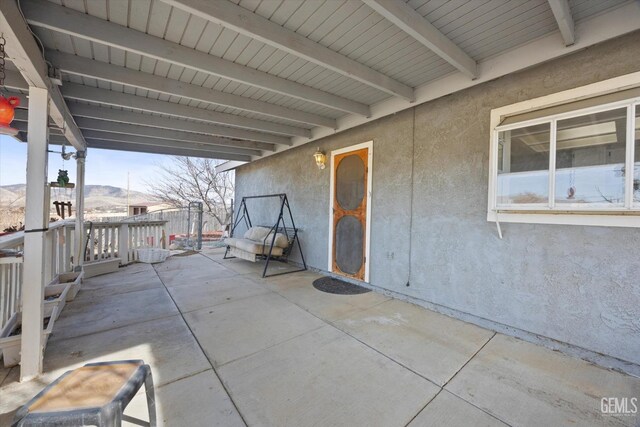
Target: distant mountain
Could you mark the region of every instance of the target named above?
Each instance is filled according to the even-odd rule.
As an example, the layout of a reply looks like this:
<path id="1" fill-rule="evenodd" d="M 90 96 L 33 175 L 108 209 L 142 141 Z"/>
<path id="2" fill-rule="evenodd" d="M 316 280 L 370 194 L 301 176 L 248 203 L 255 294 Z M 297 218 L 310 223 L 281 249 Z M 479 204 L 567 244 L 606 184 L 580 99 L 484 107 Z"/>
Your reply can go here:
<path id="1" fill-rule="evenodd" d="M 127 205 L 127 190 L 119 187 L 100 185 L 85 185 L 85 208 L 90 209 L 110 207 L 122 207 Z M 15 184 L 11 185 L 0 186 L 0 206 L 23 207 L 25 202 L 26 184 Z M 129 191 L 129 198 L 130 204 L 145 204 L 158 202 L 153 196 L 141 192 L 133 191 Z M 75 190 L 69 189 L 51 189 L 51 200 L 70 200 L 75 203 Z"/>

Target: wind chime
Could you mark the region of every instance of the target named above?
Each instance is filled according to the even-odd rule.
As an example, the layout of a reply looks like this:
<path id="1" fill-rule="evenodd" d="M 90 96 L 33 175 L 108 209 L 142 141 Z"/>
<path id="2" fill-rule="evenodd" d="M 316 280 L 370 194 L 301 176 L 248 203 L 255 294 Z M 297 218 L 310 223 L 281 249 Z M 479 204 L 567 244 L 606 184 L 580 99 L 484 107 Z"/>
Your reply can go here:
<path id="1" fill-rule="evenodd" d="M 18 132 L 18 129 L 12 128 L 10 125 L 14 118 L 15 114 L 15 109 L 19 104 L 19 98 L 14 96 L 3 96 L 7 93 L 4 82 L 6 76 L 5 69 L 5 47 L 6 41 L 2 33 L 0 36 L 0 134 L 15 136 Z"/>
<path id="2" fill-rule="evenodd" d="M 65 160 L 69 160 L 73 154 L 65 151 L 66 146 L 63 143 L 61 155 L 62 159 L 62 169 L 58 169 L 58 176 L 56 181 L 49 184 L 51 188 L 55 189 L 56 199 L 53 203 L 56 209 L 56 213 L 60 218 L 64 219 L 68 216 L 72 216 L 72 204 L 71 200 L 72 194 L 72 189 L 76 186 L 69 180 L 68 171 L 64 168 Z"/>

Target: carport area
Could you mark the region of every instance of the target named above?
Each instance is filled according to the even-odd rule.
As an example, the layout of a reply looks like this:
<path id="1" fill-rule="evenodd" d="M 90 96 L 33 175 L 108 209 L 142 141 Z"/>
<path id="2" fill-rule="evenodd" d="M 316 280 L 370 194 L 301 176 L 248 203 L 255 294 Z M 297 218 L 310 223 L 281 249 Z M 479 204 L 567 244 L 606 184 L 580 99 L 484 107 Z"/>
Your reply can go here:
<path id="1" fill-rule="evenodd" d="M 15 410 L 62 372 L 95 361 L 142 358 L 152 366 L 158 402 L 158 419 L 165 425 L 203 426 L 267 425 L 292 426 L 323 425 L 418 426 L 423 425 L 637 425 L 637 418 L 601 414 L 601 396 L 639 395 L 640 380 L 410 304 L 376 292 L 346 296 L 320 292 L 310 284 L 319 274 L 307 272 L 262 279 L 260 265 L 238 260 L 222 260 L 221 249 L 207 249 L 201 254 L 171 257 L 162 265 L 132 264 L 115 273 L 88 279 L 74 301 L 69 304 L 56 324 L 45 354 L 44 375 L 34 381 L 19 383 L 19 367 L 1 371 L 0 425 L 9 425 Z M 138 395 L 125 413 L 148 420 L 143 393 Z"/>

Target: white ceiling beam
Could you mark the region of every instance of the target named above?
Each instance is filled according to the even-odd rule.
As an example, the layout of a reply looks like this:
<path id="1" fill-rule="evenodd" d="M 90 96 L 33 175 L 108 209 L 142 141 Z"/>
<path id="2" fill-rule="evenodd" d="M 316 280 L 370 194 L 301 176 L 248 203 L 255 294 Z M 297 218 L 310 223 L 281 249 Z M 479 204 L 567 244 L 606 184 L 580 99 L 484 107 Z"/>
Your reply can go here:
<path id="1" fill-rule="evenodd" d="M 28 122 L 26 118 L 18 118 L 18 115 L 16 115 L 16 119 L 12 124 L 12 126 L 20 131 L 25 135 L 27 134 L 28 130 Z M 67 141 L 66 144 L 69 144 L 66 138 L 62 133 L 62 130 L 54 126 L 57 125 L 49 123 L 49 129 L 50 135 L 57 135 Z"/>
<path id="2" fill-rule="evenodd" d="M 152 138 L 145 139 L 138 137 L 114 134 L 116 139 L 109 139 L 112 135 L 93 131 L 88 131 L 86 138 L 89 148 L 97 148 L 124 151 L 174 155 L 194 157 L 202 157 L 238 161 L 246 161 L 249 156 L 241 154 L 227 153 L 217 150 L 209 148 L 199 148 L 186 143 L 175 143 L 165 140 L 156 140 Z M 56 135 L 51 135 L 49 139 L 51 144 L 62 145 L 63 141 L 63 137 Z M 93 136 L 99 136 L 99 138 L 93 138 Z"/>
<path id="3" fill-rule="evenodd" d="M 27 125 L 28 119 L 28 109 L 16 108 L 14 114 L 14 118 L 12 124 L 12 126 L 17 128 L 26 132 L 28 131 Z M 60 129 L 53 119 L 49 118 L 49 122 L 48 125 L 51 131 L 56 132 L 62 134 L 64 130 Z M 20 127 L 19 126 L 23 125 L 24 123 L 24 128 Z M 17 126 L 14 126 L 15 123 Z"/>
<path id="4" fill-rule="evenodd" d="M 575 44 L 575 33 L 574 22 L 568 0 L 548 0 L 550 6 L 553 14 L 557 22 L 559 29 L 564 41 L 566 47 Z"/>
<path id="5" fill-rule="evenodd" d="M 11 89 L 24 91 L 28 91 L 29 85 L 24 79 L 20 73 L 20 72 L 12 70 L 5 70 L 5 77 L 4 84 L 6 88 Z"/>
<path id="6" fill-rule="evenodd" d="M 208 159 L 213 159 L 234 161 L 247 162 L 248 156 L 233 154 L 219 153 L 214 151 L 204 150 L 191 150 L 182 148 L 137 144 L 126 142 L 87 138 L 87 142 L 90 148 L 98 148 L 102 150 L 107 150 L 128 151 L 138 153 L 163 154 L 171 156 L 192 157 L 200 157 Z M 49 143 L 55 145 L 63 145 L 63 137 L 53 135 L 49 137 Z"/>
<path id="7" fill-rule="evenodd" d="M 90 147 L 92 148 L 143 153 L 168 155 L 186 157 L 193 157 L 214 159 L 218 160 L 241 161 L 249 161 L 250 156 L 221 153 L 212 151 L 192 150 L 169 147 L 163 147 L 155 145 L 147 145 L 127 143 L 128 142 L 102 140 L 87 138 Z"/>
<path id="8" fill-rule="evenodd" d="M 92 118 L 78 117 L 77 122 L 86 137 L 90 135 L 89 131 L 94 131 L 107 132 L 115 134 L 132 135 L 179 142 L 198 144 L 198 148 L 205 147 L 210 147 L 214 148 L 218 151 L 223 152 L 260 156 L 263 152 L 258 149 L 245 147 L 239 144 L 245 141 L 234 141 L 229 139 L 165 129 L 154 128 L 132 124 L 104 121 Z"/>
<path id="9" fill-rule="evenodd" d="M 475 61 L 433 25 L 408 4 L 403 1 L 397 0 L 362 0 L 371 8 L 449 63 L 467 76 L 473 79 L 477 78 L 477 65 Z"/>
<path id="10" fill-rule="evenodd" d="M 22 8 L 27 20 L 30 24 L 63 33 L 167 62 L 201 72 L 214 75 L 327 107 L 349 113 L 354 113 L 367 117 L 370 113 L 368 105 L 345 98 L 245 66 L 138 31 L 44 0 L 22 0 Z"/>
<path id="11" fill-rule="evenodd" d="M 27 122 L 28 120 L 28 111 L 24 109 L 15 109 L 14 114 L 14 121 L 21 122 Z"/>
<path id="12" fill-rule="evenodd" d="M 83 131 L 85 138 L 120 141 L 150 145 L 157 145 L 165 147 L 176 147 L 194 150 L 209 150 L 214 152 L 252 156 L 261 156 L 262 152 L 258 149 L 246 148 L 232 144 L 245 142 L 227 140 L 220 138 L 207 137 L 203 135 L 191 134 L 184 135 L 184 132 L 168 131 L 163 132 L 159 129 L 127 124 L 90 119 L 80 117 L 77 121 L 78 125 Z M 25 110 L 17 110 L 13 126 L 21 131 L 27 132 L 27 115 Z M 59 128 L 51 127 L 49 131 L 53 134 L 63 133 Z"/>
<path id="13" fill-rule="evenodd" d="M 206 0 L 161 0 L 166 3 L 207 20 L 220 24 L 235 31 L 292 54 L 378 89 L 387 93 L 410 101 L 414 101 L 414 89 L 339 53 L 332 50 L 301 35 L 229 1 L 223 0 L 210 1 Z"/>
<path id="14" fill-rule="evenodd" d="M 216 172 L 219 173 L 230 171 L 235 169 L 247 163 L 248 162 L 236 161 L 227 161 L 225 162 L 220 164 L 215 167 Z"/>
<path id="15" fill-rule="evenodd" d="M 167 129 L 191 133 L 218 136 L 238 139 L 249 148 L 253 148 L 273 151 L 273 144 L 291 145 L 290 138 L 274 135 L 255 132 L 241 129 L 226 127 L 210 124 L 176 119 L 128 111 L 71 102 L 67 104 L 71 112 L 78 122 L 78 116 L 88 118 L 147 126 L 154 128 Z"/>
<path id="16" fill-rule="evenodd" d="M 16 1 L 12 0 L 0 0 L 0 28 L 6 40 L 6 53 L 29 85 L 48 90 L 50 101 L 50 115 L 60 128 L 65 129 L 65 135 L 72 145 L 79 150 L 84 150 L 86 143 L 81 133 L 68 110 L 58 87 L 53 84 L 48 76 L 48 67 L 43 57 L 40 49 L 29 29 L 18 8 Z"/>
<path id="17" fill-rule="evenodd" d="M 436 99 L 503 77 L 564 56 L 635 31 L 640 31 L 640 8 L 635 1 L 612 9 L 606 12 L 576 23 L 576 43 L 568 47 L 559 44 L 555 32 L 546 35 L 478 63 L 479 77 L 475 80 L 470 80 L 461 73 L 453 73 L 425 84 L 416 88 L 416 102 L 412 103 L 396 98 L 390 98 L 372 105 L 372 117 L 366 119 L 359 116 L 349 115 L 339 118 L 337 132 L 315 127 L 312 139 L 293 138 L 293 148 L 342 132 Z M 264 153 L 263 158 L 291 148 L 284 147 L 278 147 L 275 153 Z M 227 168 L 222 165 L 219 170 Z M 228 163 L 233 167 L 234 163 Z"/>
<path id="18" fill-rule="evenodd" d="M 148 112 L 168 115 L 188 119 L 258 131 L 256 135 L 264 136 L 267 140 L 255 139 L 259 141 L 290 145 L 291 141 L 277 140 L 272 140 L 261 132 L 266 132 L 289 136 L 312 137 L 309 129 L 292 126 L 220 112 L 169 102 L 156 100 L 131 94 L 112 91 L 104 89 L 81 85 L 68 82 L 64 82 L 62 89 L 63 98 L 98 103 Z M 29 86 L 19 72 L 11 70 L 6 70 L 5 85 L 8 89 L 27 91 Z M 26 95 L 14 93 L 13 95 L 26 99 Z M 20 108 L 26 108 L 26 103 L 21 101 Z M 253 139 L 248 137 L 239 137 L 243 139 Z M 233 135 L 222 135 L 234 137 Z"/>
<path id="19" fill-rule="evenodd" d="M 11 126 L 14 128 L 19 130 L 18 134 L 11 136 L 15 139 L 20 142 L 28 143 L 27 142 L 27 134 L 28 126 L 26 120 L 25 122 L 19 121 L 14 121 Z M 66 138 L 62 136 L 60 137 L 63 138 L 66 142 Z"/>
<path id="20" fill-rule="evenodd" d="M 330 128 L 335 128 L 336 120 L 314 114 L 287 108 L 277 105 L 211 89 L 135 70 L 56 51 L 48 50 L 45 53 L 47 59 L 63 72 L 136 87 L 223 106 L 230 107 L 278 118 Z"/>
<path id="21" fill-rule="evenodd" d="M 261 152 L 257 150 L 247 150 L 196 142 L 172 140 L 154 137 L 153 135 L 146 136 L 140 135 L 127 134 L 120 132 L 93 130 L 88 129 L 82 131 L 87 139 L 95 139 L 114 141 L 126 142 L 135 144 L 150 145 L 161 147 L 168 147 L 204 151 L 208 151 L 233 155 L 246 156 L 260 156 Z"/>
<path id="22" fill-rule="evenodd" d="M 166 101 L 162 101 L 136 95 L 76 84 L 65 81 L 62 90 L 63 96 L 68 99 L 92 102 L 119 107 L 124 107 L 145 112 L 164 114 L 176 117 L 203 121 L 208 123 L 221 124 L 240 128 L 273 133 L 290 136 L 311 137 L 311 131 L 307 129 L 256 119 L 189 106 Z"/>

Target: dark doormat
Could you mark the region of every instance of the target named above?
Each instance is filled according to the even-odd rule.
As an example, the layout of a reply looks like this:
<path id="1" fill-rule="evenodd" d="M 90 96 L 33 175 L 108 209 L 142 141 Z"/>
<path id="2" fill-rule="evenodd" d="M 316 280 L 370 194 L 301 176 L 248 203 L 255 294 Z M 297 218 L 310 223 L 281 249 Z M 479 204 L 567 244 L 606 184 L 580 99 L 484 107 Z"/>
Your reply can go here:
<path id="1" fill-rule="evenodd" d="M 183 257 L 190 256 L 196 254 L 200 253 L 199 252 L 192 250 L 184 250 L 186 251 L 176 254 L 172 255 L 175 257 Z"/>
<path id="2" fill-rule="evenodd" d="M 313 282 L 313 286 L 320 291 L 333 294 L 348 295 L 354 295 L 366 293 L 371 291 L 370 289 L 330 277 L 321 277 L 323 278 L 317 279 Z"/>

